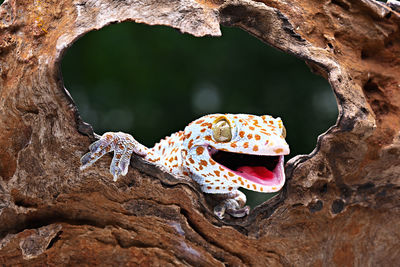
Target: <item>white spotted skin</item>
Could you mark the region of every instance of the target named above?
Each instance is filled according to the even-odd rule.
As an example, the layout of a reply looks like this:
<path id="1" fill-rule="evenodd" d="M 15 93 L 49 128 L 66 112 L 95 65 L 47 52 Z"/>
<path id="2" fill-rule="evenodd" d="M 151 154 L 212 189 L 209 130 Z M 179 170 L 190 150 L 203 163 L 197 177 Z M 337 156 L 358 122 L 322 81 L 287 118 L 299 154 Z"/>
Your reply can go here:
<path id="1" fill-rule="evenodd" d="M 235 192 L 240 187 L 259 192 L 275 192 L 280 190 L 284 184 L 285 180 L 283 175 L 278 183 L 271 185 L 264 185 L 253 182 L 238 175 L 213 160 L 208 152 L 208 148 L 243 154 L 277 156 L 289 154 L 289 147 L 282 134 L 283 124 L 280 118 L 274 118 L 268 115 L 260 116 L 241 114 L 210 114 L 202 117 L 192 122 L 182 131 L 175 133 L 159 142 L 152 148 L 146 148 L 129 135 L 124 133 L 106 133 L 90 147 L 90 152 L 81 158 L 82 165 L 81 169 L 85 169 L 96 161 L 107 152 L 115 151 L 114 157 L 122 158 L 121 163 L 117 159 L 110 169 L 115 181 L 119 175 L 126 175 L 128 163 L 132 152 L 140 155 L 150 162 L 159 166 L 175 176 L 185 175 L 190 177 L 199 183 L 203 192 L 218 194 Z M 219 142 L 214 139 L 212 128 L 214 124 L 223 118 L 230 124 L 232 139 L 227 142 Z M 281 161 L 283 167 L 283 156 Z"/>
<path id="2" fill-rule="evenodd" d="M 259 192 L 264 192 L 266 193 L 279 191 L 283 186 L 285 181 L 284 177 L 276 184 L 269 186 L 256 183 L 237 175 L 228 169 L 215 162 L 210 156 L 207 150 L 208 145 L 216 149 L 236 153 L 273 156 L 289 154 L 290 150 L 282 134 L 283 124 L 280 118 L 275 119 L 269 115 L 260 116 L 241 114 L 211 114 L 203 117 L 191 123 L 185 129 L 185 138 L 183 142 L 183 148 L 189 152 L 183 154 L 183 169 L 193 174 L 192 178 L 198 182 L 202 187 L 203 192 L 210 193 L 228 193 L 234 191 L 240 187 Z M 222 118 L 228 121 L 232 129 L 232 140 L 228 142 L 218 142 L 213 138 L 212 125 Z"/>
<path id="3" fill-rule="evenodd" d="M 183 175 L 182 166 L 182 161 L 181 152 L 184 133 L 180 131 L 169 136 L 157 143 L 153 148 L 149 149 L 149 153 L 143 158 L 155 164 L 160 166 L 166 170 L 170 173 L 175 176 L 179 176 Z"/>

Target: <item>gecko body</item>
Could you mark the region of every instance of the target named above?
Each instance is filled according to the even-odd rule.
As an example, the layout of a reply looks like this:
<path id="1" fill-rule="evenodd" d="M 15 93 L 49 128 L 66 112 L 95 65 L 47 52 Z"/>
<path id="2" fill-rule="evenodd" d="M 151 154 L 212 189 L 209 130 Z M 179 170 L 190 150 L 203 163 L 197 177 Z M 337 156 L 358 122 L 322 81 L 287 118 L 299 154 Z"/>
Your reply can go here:
<path id="1" fill-rule="evenodd" d="M 214 208 L 214 213 L 222 219 L 226 213 L 239 218 L 249 213 L 249 208 L 244 206 L 247 198 L 237 189 L 241 187 L 251 190 L 265 193 L 278 191 L 283 187 L 285 180 L 283 161 L 284 155 L 289 154 L 289 147 L 285 140 L 286 131 L 280 118 L 274 118 L 268 115 L 260 116 L 241 114 L 210 114 L 202 117 L 192 122 L 183 130 L 163 139 L 152 148 L 147 148 L 135 140 L 131 135 L 124 133 L 106 133 L 89 147 L 90 152 L 84 155 L 81 160 L 82 165 L 81 169 L 85 169 L 108 152 L 114 151 L 114 156 L 110 167 L 110 171 L 116 181 L 120 175 L 126 175 L 132 153 L 136 153 L 148 161 L 162 168 L 177 177 L 182 176 L 189 176 L 200 185 L 203 193 L 222 194 L 227 197 Z"/>

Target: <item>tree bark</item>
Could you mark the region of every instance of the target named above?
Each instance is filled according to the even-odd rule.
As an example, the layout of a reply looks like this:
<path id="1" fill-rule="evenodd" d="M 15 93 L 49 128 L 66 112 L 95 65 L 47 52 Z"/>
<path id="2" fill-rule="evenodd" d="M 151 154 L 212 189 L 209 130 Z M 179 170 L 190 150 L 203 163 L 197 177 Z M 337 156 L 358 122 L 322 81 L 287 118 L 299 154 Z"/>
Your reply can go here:
<path id="1" fill-rule="evenodd" d="M 50 265 L 127 265 L 264 266 L 395 266 L 400 257 L 400 190 L 400 14 L 383 3 L 370 0 L 274 0 L 254 1 L 184 0 L 180 1 L 54 0 L 6 0 L 0 7 L 0 236 L 0 264 L 37 266 Z M 318 138 L 317 147 L 311 154 L 293 157 L 286 165 L 287 182 L 284 188 L 276 197 L 252 210 L 249 216 L 242 219 L 217 220 L 212 211 L 213 199 L 201 192 L 194 181 L 176 179 L 134 156 L 128 175 L 114 184 L 108 172 L 110 157 L 105 157 L 87 171 L 79 172 L 79 160 L 95 137 L 91 126 L 81 120 L 76 107 L 63 85 L 60 66 L 63 53 L 80 37 L 86 33 L 114 22 L 130 21 L 170 26 L 195 36 L 220 35 L 219 24 L 241 28 L 274 47 L 303 59 L 316 72 L 328 79 L 336 96 L 339 109 L 338 122 Z"/>

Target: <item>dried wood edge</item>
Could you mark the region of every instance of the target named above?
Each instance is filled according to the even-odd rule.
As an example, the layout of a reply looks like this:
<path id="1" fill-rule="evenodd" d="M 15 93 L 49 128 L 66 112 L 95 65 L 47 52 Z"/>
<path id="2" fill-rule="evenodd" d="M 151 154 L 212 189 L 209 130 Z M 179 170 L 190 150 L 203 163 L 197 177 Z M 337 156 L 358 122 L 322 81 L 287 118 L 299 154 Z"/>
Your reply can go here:
<path id="1" fill-rule="evenodd" d="M 326 74 L 336 96 L 341 92 L 340 88 L 343 86 L 348 86 L 349 81 L 344 77 L 347 77 L 338 64 L 325 50 L 313 46 L 296 33 L 288 18 L 277 9 L 268 6 L 262 3 L 247 0 L 235 1 L 227 1 L 219 7 L 220 21 L 224 26 L 241 28 L 267 44 L 317 66 Z M 234 227 L 238 230 L 243 233 L 243 228 L 253 224 L 258 217 L 267 218 L 280 206 L 282 205 L 287 197 L 287 184 L 291 179 L 296 166 L 303 163 L 317 155 L 322 141 L 324 137 L 336 131 L 340 131 L 342 123 L 349 123 L 357 118 L 356 114 L 345 114 L 343 107 L 348 104 L 340 101 L 344 99 L 339 97 L 338 104 L 339 114 L 338 119 L 336 124 L 332 126 L 324 133 L 319 136 L 317 141 L 316 148 L 308 155 L 297 155 L 288 161 L 285 168 L 286 170 L 287 181 L 284 187 L 276 196 L 252 209 L 250 215 L 240 219 L 236 218 L 217 222 L 213 219 L 215 225 L 221 225 L 221 223 Z M 139 156 L 133 155 L 131 162 L 131 166 L 150 176 L 160 180 L 163 185 L 172 187 L 182 183 L 198 193 L 201 205 L 207 213 L 206 217 L 210 218 L 214 217 L 211 205 L 215 203 L 212 195 L 206 194 L 202 194 L 200 189 L 195 182 L 181 180 L 176 178 L 152 164 L 144 161 Z M 100 137 L 94 132 L 92 126 L 82 120 L 77 109 L 70 96 L 67 93 L 66 96 L 74 107 L 77 129 L 80 133 L 88 136 L 92 142 Z M 252 20 L 243 20 L 243 18 L 255 17 L 256 16 L 260 25 L 264 29 L 258 29 Z M 63 54 L 66 50 L 75 40 L 74 40 L 62 50 L 58 59 L 59 64 Z M 262 30 L 273 25 L 270 29 L 264 32 Z M 211 200 L 207 205 L 206 199 Z M 201 195 L 208 195 L 205 198 Z"/>

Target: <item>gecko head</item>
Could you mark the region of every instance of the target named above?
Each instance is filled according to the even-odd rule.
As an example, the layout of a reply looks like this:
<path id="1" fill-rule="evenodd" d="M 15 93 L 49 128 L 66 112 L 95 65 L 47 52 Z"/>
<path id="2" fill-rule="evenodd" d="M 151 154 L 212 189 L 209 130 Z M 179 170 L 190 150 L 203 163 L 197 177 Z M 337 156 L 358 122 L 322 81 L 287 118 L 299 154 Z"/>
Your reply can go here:
<path id="1" fill-rule="evenodd" d="M 289 147 L 285 140 L 286 131 L 280 118 L 274 118 L 268 115 L 260 116 L 241 114 L 212 114 L 200 118 L 186 127 L 182 153 L 183 162 L 187 169 L 198 177 L 209 177 L 224 181 L 218 188 L 218 192 L 228 192 L 237 187 L 241 187 L 260 192 L 275 192 L 281 189 L 285 182 L 284 165 L 284 155 L 289 154 Z M 209 192 L 214 192 L 216 186 L 209 186 Z"/>

